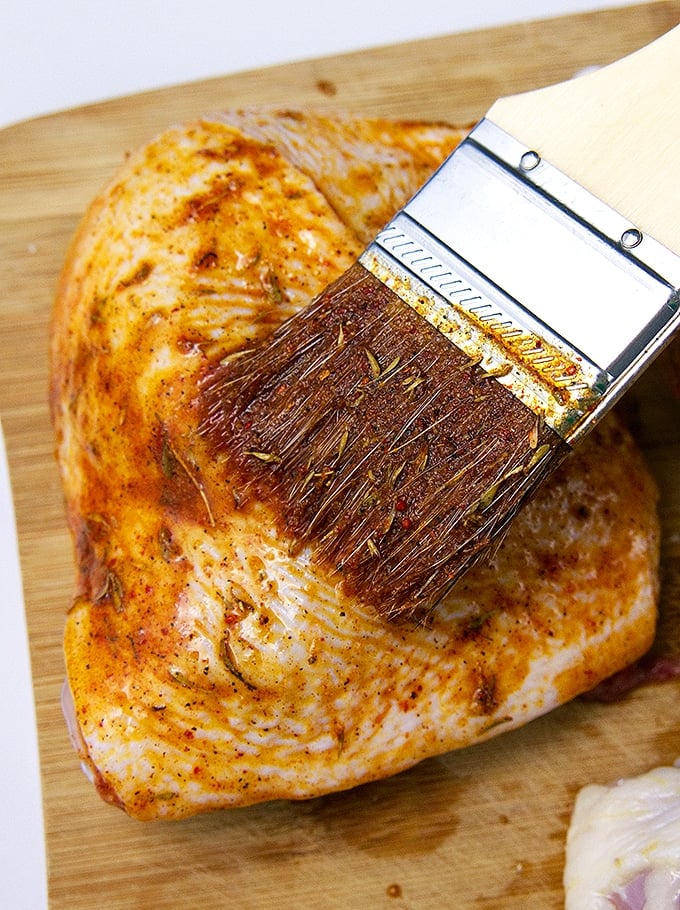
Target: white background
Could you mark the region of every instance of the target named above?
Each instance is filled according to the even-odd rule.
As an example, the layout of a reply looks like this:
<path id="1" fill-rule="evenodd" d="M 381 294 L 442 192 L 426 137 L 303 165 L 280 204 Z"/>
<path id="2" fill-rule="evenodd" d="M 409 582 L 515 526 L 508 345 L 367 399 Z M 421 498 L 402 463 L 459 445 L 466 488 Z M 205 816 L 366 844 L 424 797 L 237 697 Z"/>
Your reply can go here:
<path id="1" fill-rule="evenodd" d="M 316 0 L 105 0 L 0 0 L 0 127 L 22 119 L 84 103 L 138 91 L 280 63 L 436 35 L 605 7 L 630 5 L 634 0 L 397 0 Z"/>
<path id="2" fill-rule="evenodd" d="M 149 89 L 275 64 L 419 38 L 606 7 L 629 5 L 637 0 L 447 0 L 346 0 L 329 4 L 299 0 L 221 0 L 14 0 L 0 0 L 0 126 L 89 102 Z M 16 545 L 0 426 L 0 580 L 2 584 L 2 633 L 0 637 L 0 686 L 5 714 L 0 735 L 0 906 L 5 910 L 39 910 L 46 906 L 39 780 L 37 770 L 35 724 Z"/>

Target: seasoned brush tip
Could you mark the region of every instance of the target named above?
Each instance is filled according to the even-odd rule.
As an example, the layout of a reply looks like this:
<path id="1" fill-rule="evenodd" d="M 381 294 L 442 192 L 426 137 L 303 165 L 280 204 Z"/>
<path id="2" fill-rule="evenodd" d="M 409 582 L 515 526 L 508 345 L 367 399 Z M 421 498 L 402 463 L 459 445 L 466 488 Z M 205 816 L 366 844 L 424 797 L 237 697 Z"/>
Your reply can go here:
<path id="1" fill-rule="evenodd" d="M 426 614 L 468 567 L 501 535 L 543 476 L 560 462 L 569 447 L 521 402 L 358 263 L 315 301 L 254 348 L 214 368 L 205 383 L 202 431 L 244 487 L 277 504 L 284 532 L 312 546 L 316 558 L 335 572 L 344 591 L 364 600 L 389 619 Z"/>

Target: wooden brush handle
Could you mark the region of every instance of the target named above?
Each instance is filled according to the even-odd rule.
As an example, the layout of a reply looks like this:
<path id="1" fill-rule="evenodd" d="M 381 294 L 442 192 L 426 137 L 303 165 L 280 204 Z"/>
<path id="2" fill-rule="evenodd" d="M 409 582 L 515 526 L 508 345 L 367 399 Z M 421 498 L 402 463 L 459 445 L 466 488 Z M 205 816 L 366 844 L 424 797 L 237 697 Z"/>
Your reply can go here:
<path id="1" fill-rule="evenodd" d="M 486 116 L 625 216 L 636 226 L 680 254 L 680 181 L 677 174 L 680 161 L 680 25 L 640 50 L 614 63 L 563 83 L 497 101 Z"/>

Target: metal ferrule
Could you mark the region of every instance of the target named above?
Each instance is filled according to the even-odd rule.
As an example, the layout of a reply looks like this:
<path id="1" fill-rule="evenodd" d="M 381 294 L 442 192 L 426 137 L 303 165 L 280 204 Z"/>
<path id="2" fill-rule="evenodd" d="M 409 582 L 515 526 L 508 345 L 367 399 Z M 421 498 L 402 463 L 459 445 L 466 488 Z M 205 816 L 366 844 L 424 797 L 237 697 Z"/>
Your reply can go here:
<path id="1" fill-rule="evenodd" d="M 570 444 L 591 428 L 670 339 L 680 323 L 680 257 L 640 231 L 612 209 L 490 121 L 482 120 L 419 192 L 378 236 L 361 258 L 363 264 L 432 324 L 497 378 Z"/>

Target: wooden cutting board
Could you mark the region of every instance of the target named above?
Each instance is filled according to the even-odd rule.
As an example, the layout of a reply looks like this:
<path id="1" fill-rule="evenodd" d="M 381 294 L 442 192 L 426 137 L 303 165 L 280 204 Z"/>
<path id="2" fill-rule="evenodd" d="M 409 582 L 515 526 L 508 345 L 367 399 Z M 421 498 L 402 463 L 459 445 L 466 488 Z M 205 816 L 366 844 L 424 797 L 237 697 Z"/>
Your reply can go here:
<path id="1" fill-rule="evenodd" d="M 48 323 L 54 284 L 70 237 L 85 206 L 130 150 L 173 122 L 225 107 L 256 103 L 349 110 L 356 113 L 442 119 L 464 124 L 476 120 L 497 96 L 566 78 L 585 66 L 607 63 L 647 42 L 680 22 L 680 0 L 669 1 L 441 38 L 257 71 L 115 100 L 19 124 L 0 132 L 0 412 L 4 426 L 16 507 L 40 737 L 51 908 L 113 910 L 214 907 L 242 910 L 320 908 L 551 910 L 561 907 L 564 840 L 576 791 L 586 783 L 637 773 L 680 757 L 679 682 L 643 687 L 620 703 L 607 706 L 578 701 L 497 740 L 424 763 L 405 774 L 349 792 L 298 804 L 278 803 L 220 813 L 178 823 L 139 823 L 102 804 L 78 768 L 60 713 L 61 634 L 74 576 L 46 405 Z M 680 641 L 680 403 L 680 341 L 640 384 L 626 404 L 638 413 L 639 437 L 662 489 L 663 550 L 662 639 Z M 671 389 L 673 357 L 676 387 Z"/>

